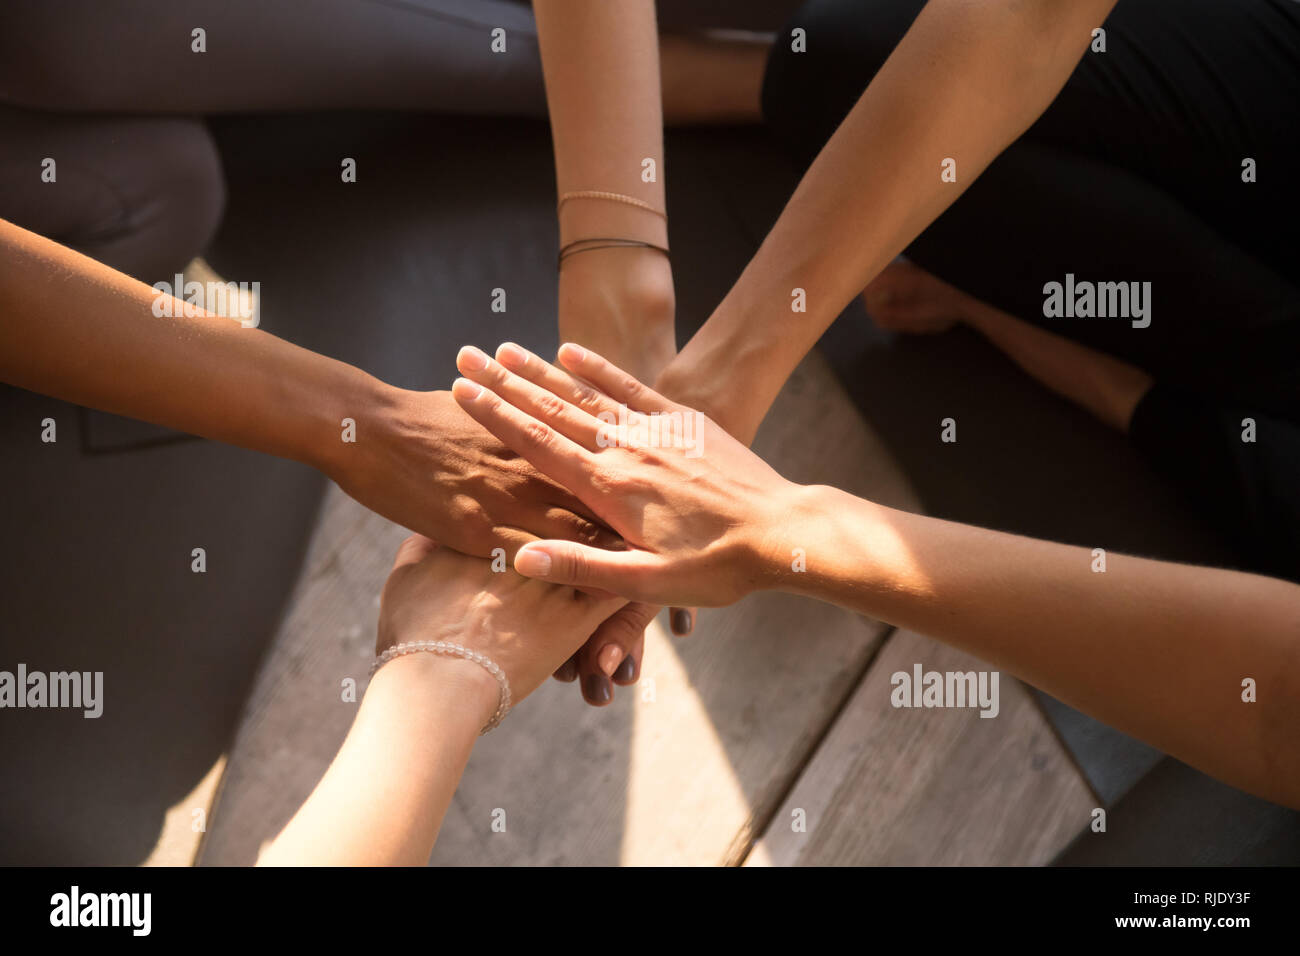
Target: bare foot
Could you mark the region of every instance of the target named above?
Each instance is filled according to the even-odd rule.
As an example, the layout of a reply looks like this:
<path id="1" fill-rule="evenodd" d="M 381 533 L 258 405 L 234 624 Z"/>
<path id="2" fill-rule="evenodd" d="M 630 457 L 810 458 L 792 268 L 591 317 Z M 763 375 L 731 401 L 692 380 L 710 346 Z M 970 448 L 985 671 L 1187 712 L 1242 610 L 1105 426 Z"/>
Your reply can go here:
<path id="1" fill-rule="evenodd" d="M 1127 433 L 1136 406 L 1154 382 L 1145 370 L 1017 318 L 967 294 L 904 260 L 895 260 L 864 290 L 862 298 L 869 314 L 881 328 L 908 333 L 931 333 L 944 331 L 959 321 L 971 326 L 1031 376 L 1056 393 L 1085 408 L 1107 424 Z"/>
<path id="2" fill-rule="evenodd" d="M 862 294 L 863 303 L 871 318 L 883 329 L 913 334 L 928 334 L 946 331 L 958 322 L 972 317 L 982 303 L 910 262 L 899 259 L 887 266 L 867 287 Z"/>

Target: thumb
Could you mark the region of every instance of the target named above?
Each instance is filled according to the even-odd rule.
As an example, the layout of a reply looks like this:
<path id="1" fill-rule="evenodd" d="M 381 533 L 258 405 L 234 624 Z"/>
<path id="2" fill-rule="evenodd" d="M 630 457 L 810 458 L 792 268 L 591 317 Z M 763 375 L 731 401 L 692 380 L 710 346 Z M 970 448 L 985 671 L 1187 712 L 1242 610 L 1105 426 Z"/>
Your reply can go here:
<path id="1" fill-rule="evenodd" d="M 647 583 L 647 577 L 661 568 L 659 559 L 647 552 L 636 550 L 611 551 L 565 541 L 543 541 L 528 543 L 517 552 L 514 563 L 515 570 L 523 576 L 585 589 L 596 589 L 634 600 L 640 600 L 640 593 Z"/>

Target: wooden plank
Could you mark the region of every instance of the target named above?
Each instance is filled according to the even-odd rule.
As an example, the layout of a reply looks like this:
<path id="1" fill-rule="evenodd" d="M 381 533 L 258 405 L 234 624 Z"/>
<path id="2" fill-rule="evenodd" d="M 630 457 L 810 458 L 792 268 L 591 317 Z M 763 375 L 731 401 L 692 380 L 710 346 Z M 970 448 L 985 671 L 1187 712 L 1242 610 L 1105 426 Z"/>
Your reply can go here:
<path id="1" fill-rule="evenodd" d="M 246 864 L 254 861 L 262 845 L 274 837 L 306 798 L 334 756 L 354 718 L 357 704 L 343 700 L 343 680 L 355 680 L 358 699 L 364 689 L 373 652 L 379 595 L 398 545 L 408 532 L 357 504 L 336 488 L 330 488 L 287 614 L 262 666 L 245 709 L 199 855 L 200 864 Z"/>
<path id="2" fill-rule="evenodd" d="M 432 862 L 450 864 L 734 863 L 741 860 L 858 679 L 886 628 L 827 605 L 775 594 L 757 596 L 729 609 L 705 611 L 693 638 L 672 639 L 659 622 L 650 630 L 640 689 L 619 692 L 610 708 L 587 708 L 573 686 L 552 684 L 539 690 L 501 729 L 482 739 L 449 812 Z M 356 708 L 339 700 L 342 677 L 363 677 L 373 639 L 376 598 L 403 532 L 333 490 L 330 494 L 291 608 L 250 698 L 200 859 L 206 864 L 250 863 L 306 796 L 332 758 Z M 908 486 L 816 354 L 801 366 L 778 401 L 755 446 L 779 470 L 797 481 L 831 483 L 900 507 L 913 504 Z M 492 812 L 506 810 L 506 832 L 492 831 Z"/>
<path id="3" fill-rule="evenodd" d="M 217 759 L 195 788 L 166 812 L 157 844 L 140 866 L 189 866 L 195 863 L 207 825 L 207 819 L 224 772 L 226 756 Z"/>
<path id="4" fill-rule="evenodd" d="M 746 861 L 746 865 L 1044 865 L 1090 822 L 1090 810 L 1099 805 L 1025 686 L 1003 672 L 999 680 L 1000 713 L 994 718 L 981 718 L 976 709 L 896 709 L 891 702 L 891 675 L 920 663 L 926 671 L 963 671 L 989 669 L 971 656 L 909 631 L 893 633 L 852 699 Z M 806 815 L 806 832 L 795 832 L 796 810 Z"/>

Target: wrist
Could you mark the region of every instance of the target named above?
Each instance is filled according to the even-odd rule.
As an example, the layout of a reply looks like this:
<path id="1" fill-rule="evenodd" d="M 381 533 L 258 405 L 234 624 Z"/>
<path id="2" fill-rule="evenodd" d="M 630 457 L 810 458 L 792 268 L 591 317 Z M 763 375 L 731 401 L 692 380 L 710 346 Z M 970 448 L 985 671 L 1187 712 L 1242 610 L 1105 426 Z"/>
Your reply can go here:
<path id="1" fill-rule="evenodd" d="M 741 564 L 753 590 L 794 590 L 802 580 L 793 576 L 805 573 L 808 553 L 814 550 L 811 539 L 817 532 L 825 505 L 825 486 L 803 485 L 789 482 L 779 493 L 764 497 L 756 520 L 752 522 L 742 546 Z"/>
<path id="2" fill-rule="evenodd" d="M 319 428 L 322 439 L 312 443 L 308 457 L 301 459 L 326 474 L 342 486 L 350 486 L 349 476 L 356 475 L 378 450 L 388 446 L 390 440 L 400 440 L 402 421 L 411 417 L 409 413 L 411 393 L 387 384 L 355 368 L 346 366 L 350 374 L 339 377 L 321 405 L 329 410 Z"/>
<path id="3" fill-rule="evenodd" d="M 901 527 L 910 516 L 856 497 L 829 485 L 792 485 L 787 493 L 775 497 L 768 509 L 767 532 L 756 539 L 752 558 L 762 577 L 762 587 L 841 604 L 849 592 L 858 595 L 905 586 L 912 560 L 902 543 Z"/>
<path id="4" fill-rule="evenodd" d="M 670 262 L 659 250 L 632 246 L 587 251 L 570 256 L 562 263 L 559 278 L 559 333 L 562 341 L 571 341 L 594 350 L 639 379 L 651 381 L 676 355 L 674 287 Z"/>
<path id="5" fill-rule="evenodd" d="M 763 401 L 760 389 L 750 389 L 750 373 L 759 374 L 753 367 L 744 367 L 746 351 L 744 344 L 717 336 L 707 336 L 707 324 L 655 379 L 653 389 L 673 401 L 703 413 L 738 440 L 747 445 L 751 444 L 771 402 Z"/>
<path id="6" fill-rule="evenodd" d="M 673 323 L 675 308 L 674 288 L 670 261 L 660 250 L 639 246 L 623 246 L 577 253 L 566 259 L 560 267 L 561 317 L 604 322 L 607 315 L 615 319 L 630 315 L 648 322 Z"/>
<path id="7" fill-rule="evenodd" d="M 437 714 L 439 720 L 461 719 L 476 732 L 484 726 L 496 710 L 500 697 L 500 684 L 482 665 L 464 659 L 421 651 L 396 657 L 378 670 L 370 686 L 382 688 L 381 693 L 394 693 L 409 701 L 412 707 L 426 707 Z"/>
<path id="8" fill-rule="evenodd" d="M 575 241 L 594 238 L 611 238 L 636 239 L 664 247 L 668 245 L 667 219 L 646 209 L 622 203 L 599 200 L 580 200 L 564 204 L 559 214 L 559 239 L 561 248 Z M 662 198 L 645 200 L 651 205 L 662 210 Z"/>

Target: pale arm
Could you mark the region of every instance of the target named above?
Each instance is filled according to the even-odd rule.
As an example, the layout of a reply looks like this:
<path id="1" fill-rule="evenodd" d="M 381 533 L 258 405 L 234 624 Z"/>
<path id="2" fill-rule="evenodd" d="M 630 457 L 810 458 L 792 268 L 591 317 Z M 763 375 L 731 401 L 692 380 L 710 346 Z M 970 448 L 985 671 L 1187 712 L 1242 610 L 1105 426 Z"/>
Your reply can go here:
<path id="1" fill-rule="evenodd" d="M 554 147 L 558 196 L 593 190 L 626 195 L 666 212 L 658 44 L 653 0 L 534 0 Z M 661 252 L 646 248 L 615 248 L 583 252 L 566 259 L 559 273 L 559 337 L 607 350 L 645 377 L 656 376 L 675 354 L 673 288 L 670 264 Z M 559 211 L 560 246 L 585 238 L 628 238 L 668 247 L 666 219 L 631 204 L 595 199 L 566 201 Z"/>
<path id="2" fill-rule="evenodd" d="M 427 861 L 480 729 L 497 706 L 497 684 L 479 665 L 468 662 L 419 653 L 392 660 L 375 675 L 362 701 L 356 719 L 339 752 L 309 798 L 258 860 L 258 865 L 335 866 L 424 865 Z"/>

